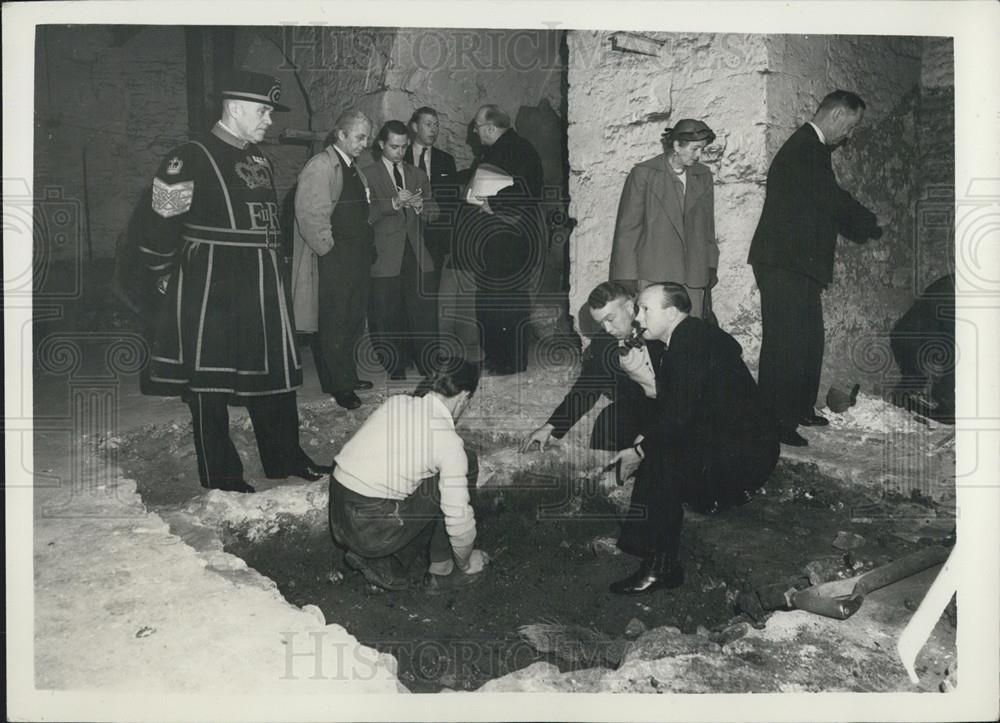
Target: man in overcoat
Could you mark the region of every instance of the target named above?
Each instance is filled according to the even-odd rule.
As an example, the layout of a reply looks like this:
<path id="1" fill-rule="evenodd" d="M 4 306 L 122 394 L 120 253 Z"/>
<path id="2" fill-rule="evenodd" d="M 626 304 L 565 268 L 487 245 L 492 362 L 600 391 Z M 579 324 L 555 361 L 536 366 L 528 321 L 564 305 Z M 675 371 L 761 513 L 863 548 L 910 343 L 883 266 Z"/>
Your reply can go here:
<path id="1" fill-rule="evenodd" d="M 768 171 L 765 201 L 747 260 L 752 266 L 761 296 L 762 336 L 758 375 L 761 391 L 777 413 L 783 444 L 805 446 L 809 442 L 797 432 L 798 426 L 827 426 L 827 419 L 816 413 L 814 406 L 819 387 L 824 349 L 824 330 L 821 291 L 831 283 L 837 234 L 859 243 L 882 236 L 876 215 L 859 203 L 839 185 L 832 169 L 831 153 L 851 137 L 864 116 L 865 102 L 854 93 L 838 90 L 826 95 L 811 121 L 800 127 L 780 148 Z"/>
<path id="2" fill-rule="evenodd" d="M 333 142 L 308 162 L 299 177 L 295 201 L 295 224 L 292 277 L 292 289 L 297 327 L 302 332 L 318 332 L 319 354 L 314 354 L 321 387 L 342 407 L 355 410 L 362 404 L 354 391 L 372 388 L 372 382 L 358 378 L 356 350 L 364 331 L 369 288 L 369 271 L 375 256 L 372 231 L 369 221 L 369 184 L 357 161 L 369 142 L 372 123 L 362 111 L 348 110 L 339 117 L 332 132 Z"/>
<path id="3" fill-rule="evenodd" d="M 228 404 L 246 405 L 251 418 L 264 471 L 269 479 L 293 475 L 316 481 L 327 468 L 315 464 L 300 447 L 296 393 L 303 375 L 295 344 L 290 302 L 281 274 L 279 209 L 270 162 L 257 145 L 272 123 L 271 112 L 289 110 L 278 102 L 281 84 L 271 76 L 243 71 L 232 73 L 222 88 L 222 117 L 207 135 L 174 148 L 161 163 L 153 182 L 151 206 L 146 216 L 140 253 L 165 296 L 157 326 L 150 376 L 152 381 L 181 395 L 190 406 L 200 482 L 207 488 L 241 492 L 255 492 L 244 478 L 242 461 L 229 435 Z"/>

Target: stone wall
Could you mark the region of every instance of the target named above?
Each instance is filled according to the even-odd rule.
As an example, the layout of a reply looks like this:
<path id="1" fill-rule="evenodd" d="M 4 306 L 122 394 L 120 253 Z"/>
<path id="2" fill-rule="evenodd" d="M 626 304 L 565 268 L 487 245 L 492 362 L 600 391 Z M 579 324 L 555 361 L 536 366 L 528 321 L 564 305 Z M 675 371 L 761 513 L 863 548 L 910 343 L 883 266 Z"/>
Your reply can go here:
<path id="1" fill-rule="evenodd" d="M 60 198 L 80 217 L 81 225 L 61 243 L 56 239 L 43 240 L 36 233 L 36 243 L 46 243 L 46 251 L 53 262 L 89 257 L 84 224 L 84 199 L 87 195 L 93 258 L 114 257 L 116 241 L 163 156 L 187 135 L 187 119 L 184 30 L 179 27 L 40 26 L 36 41 L 34 197 Z M 87 194 L 84 190 L 83 159 L 86 152 Z"/>
<path id="2" fill-rule="evenodd" d="M 833 283 L 825 295 L 827 346 L 823 385 L 844 379 L 870 380 L 875 373 L 872 360 L 857 362 L 875 352 L 864 347 L 878 340 L 912 300 L 915 277 L 933 277 L 950 255 L 940 238 L 917 244 L 916 208 L 930 179 L 947 177 L 953 170 L 950 42 L 903 37 L 783 36 L 645 34 L 644 47 L 659 48 L 653 56 L 612 50 L 612 32 L 573 31 L 569 35 L 569 127 L 571 215 L 579 222 L 571 241 L 571 307 L 584 330 L 587 318 L 582 306 L 591 287 L 606 278 L 618 198 L 627 173 L 634 164 L 659 153 L 659 133 L 682 116 L 704 119 L 719 135 L 704 159 L 715 175 L 717 232 L 720 249 L 719 284 L 712 299 L 721 324 L 743 344 L 745 360 L 756 366 L 760 339 L 759 298 L 746 257 L 763 201 L 767 167 L 780 145 L 813 111 L 826 92 L 838 87 L 854 90 L 867 100 L 868 112 L 852 143 L 835 154 L 834 166 L 842 185 L 879 215 L 887 230 L 883 239 L 863 247 L 840 241 Z M 920 90 L 921 79 L 933 88 Z"/>
<path id="3" fill-rule="evenodd" d="M 467 140 L 467 125 L 481 103 L 496 102 L 517 119 L 520 110 L 553 109 L 564 120 L 559 32 L 532 30 L 457 30 L 317 27 L 313 26 L 235 27 L 233 61 L 236 66 L 271 74 L 282 80 L 284 102 L 292 111 L 278 114 L 264 146 L 275 165 L 278 196 L 286 199 L 310 153 L 308 146 L 277 143 L 278 132 L 287 127 L 327 133 L 340 112 L 356 105 L 372 116 L 377 128 L 387 119 L 407 120 L 415 108 L 427 104 L 440 110 L 442 126 L 439 145 L 456 156 L 460 168 L 470 165 L 473 155 Z M 54 188 L 83 212 L 82 151 L 87 150 L 90 219 L 94 258 L 115 256 L 115 244 L 162 157 L 188 135 L 184 28 L 178 27 L 51 26 L 40 30 L 36 53 L 36 130 L 35 187 Z M 545 148 L 547 181 L 561 187 L 563 148 Z M 87 257 L 83 236 L 52 248 L 55 258 Z M 206 35 L 206 70 L 210 70 L 211 39 Z M 217 102 L 209 102 L 212 120 L 219 110 Z M 211 72 L 206 72 L 206 93 L 211 93 Z"/>
<path id="4" fill-rule="evenodd" d="M 753 331 L 751 321 L 757 310 L 748 306 L 753 280 L 745 261 L 750 238 L 763 200 L 762 183 L 767 164 L 762 129 L 766 121 L 765 88 L 766 48 L 763 36 L 720 34 L 645 34 L 658 48 L 656 57 L 612 50 L 612 33 L 604 31 L 573 31 L 569 33 L 569 108 L 570 214 L 579 223 L 571 236 L 570 308 L 585 331 L 590 317 L 582 309 L 591 287 L 607 279 L 610 250 L 620 192 L 632 165 L 661 153 L 660 136 L 665 127 L 684 117 L 703 119 L 718 136 L 702 157 L 715 176 L 717 234 L 720 247 L 720 285 L 714 299 L 717 314 L 725 327 L 742 329 L 741 342 Z"/>

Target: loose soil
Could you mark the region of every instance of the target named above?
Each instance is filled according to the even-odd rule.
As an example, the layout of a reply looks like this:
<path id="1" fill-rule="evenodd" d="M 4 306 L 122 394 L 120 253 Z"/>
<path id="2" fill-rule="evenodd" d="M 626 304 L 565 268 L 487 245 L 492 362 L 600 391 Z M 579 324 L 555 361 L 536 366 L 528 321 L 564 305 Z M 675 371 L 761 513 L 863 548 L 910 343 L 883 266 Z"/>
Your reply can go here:
<path id="1" fill-rule="evenodd" d="M 275 582 L 291 604 L 320 606 L 328 621 L 340 624 L 363 643 L 398 657 L 400 681 L 414 692 L 475 689 L 490 680 L 544 659 L 566 670 L 616 664 L 613 656 L 599 644 L 572 662 L 538 652 L 517 634 L 519 626 L 547 621 L 584 628 L 610 640 L 624 640 L 626 627 L 636 618 L 646 628 L 671 625 L 691 634 L 699 629 L 720 630 L 738 619 L 761 625 L 764 617 L 747 615 L 746 591 L 769 583 L 808 584 L 806 565 L 818 579 L 844 578 L 885 563 L 934 540 L 908 540 L 893 533 L 896 525 L 919 513 L 935 514 L 929 500 L 878 499 L 844 488 L 809 465 L 781 463 L 764 491 L 748 504 L 710 516 L 687 513 L 682 552 L 688 579 L 680 589 L 632 598 L 611 595 L 606 586 L 633 571 L 638 561 L 605 544 L 617 535 L 616 511 L 605 494 L 563 476 L 520 474 L 508 488 L 477 490 L 473 497 L 479 532 L 477 544 L 494 558 L 482 583 L 459 593 L 429 596 L 419 588 L 424 566 L 416 563 L 411 590 L 383 592 L 346 567 L 325 526 L 291 525 L 257 543 L 229 535 L 226 549 Z M 140 493 L 150 507 L 170 509 L 199 494 L 188 428 L 177 424 L 143 429 L 124 440 L 119 450 L 124 473 L 139 480 Z M 234 422 L 234 436 L 253 480 L 256 452 L 251 431 Z M 314 412 L 303 410 L 303 437 L 307 445 L 313 430 L 330 429 Z M 831 546 L 839 531 L 861 535 L 861 545 L 845 552 Z M 314 445 L 319 460 L 343 442 L 339 435 Z"/>

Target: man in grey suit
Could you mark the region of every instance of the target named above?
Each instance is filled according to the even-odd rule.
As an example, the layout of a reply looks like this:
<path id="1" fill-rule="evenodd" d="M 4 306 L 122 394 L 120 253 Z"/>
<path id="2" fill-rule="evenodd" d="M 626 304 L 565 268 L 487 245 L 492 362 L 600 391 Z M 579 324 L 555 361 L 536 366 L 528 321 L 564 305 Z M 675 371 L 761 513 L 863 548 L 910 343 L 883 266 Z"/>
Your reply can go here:
<path id="1" fill-rule="evenodd" d="M 715 133 L 702 121 L 682 118 L 673 128 L 667 128 L 661 137 L 664 153 L 637 164 L 628 175 L 620 199 L 613 241 L 609 279 L 628 282 L 638 291 L 655 282 L 673 282 L 684 286 L 692 302 L 691 316 L 708 317 L 711 311 L 705 297 L 718 280 L 717 271 L 719 252 L 715 237 L 713 176 L 709 168 L 699 162 L 701 151 L 715 139 Z"/>
<path id="2" fill-rule="evenodd" d="M 372 193 L 369 221 L 373 229 L 377 257 L 370 270 L 369 331 L 377 356 L 393 380 L 405 379 L 407 366 L 413 361 L 422 376 L 432 366 L 430 357 L 436 345 L 437 331 L 437 308 L 435 294 L 435 265 L 424 241 L 423 224 L 438 215 L 429 179 L 424 172 L 403 160 L 409 142 L 407 128 L 401 121 L 391 120 L 384 124 L 377 137 L 381 151 L 380 159 L 367 169 Z"/>

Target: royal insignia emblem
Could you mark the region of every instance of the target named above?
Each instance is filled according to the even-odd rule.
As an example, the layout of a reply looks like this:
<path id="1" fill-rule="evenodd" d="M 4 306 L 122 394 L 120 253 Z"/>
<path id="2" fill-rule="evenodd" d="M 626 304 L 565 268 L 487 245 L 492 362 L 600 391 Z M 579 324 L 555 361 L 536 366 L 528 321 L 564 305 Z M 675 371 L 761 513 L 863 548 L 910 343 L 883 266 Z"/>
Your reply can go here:
<path id="1" fill-rule="evenodd" d="M 175 184 L 168 184 L 156 177 L 153 182 L 152 195 L 152 209 L 162 217 L 168 218 L 185 213 L 190 210 L 193 197 L 194 181 L 186 181 Z"/>
<path id="2" fill-rule="evenodd" d="M 177 157 L 173 157 L 168 163 L 166 171 L 167 175 L 175 175 L 179 174 L 181 170 L 183 165 L 183 161 Z"/>
<path id="3" fill-rule="evenodd" d="M 269 168 L 251 160 L 251 162 L 240 161 L 235 164 L 234 169 L 236 173 L 246 184 L 251 190 L 270 186 L 270 181 Z"/>

